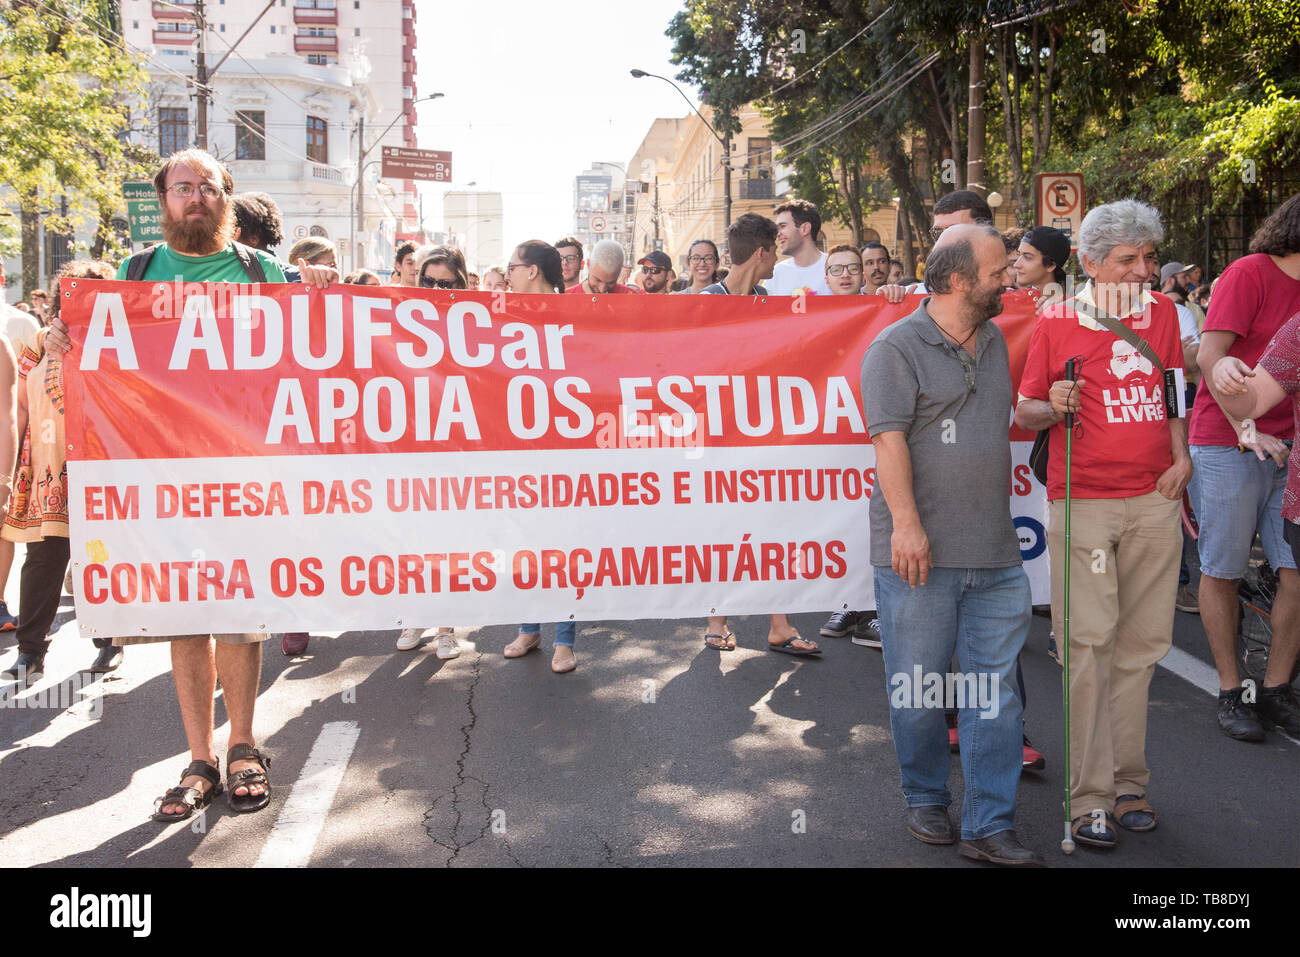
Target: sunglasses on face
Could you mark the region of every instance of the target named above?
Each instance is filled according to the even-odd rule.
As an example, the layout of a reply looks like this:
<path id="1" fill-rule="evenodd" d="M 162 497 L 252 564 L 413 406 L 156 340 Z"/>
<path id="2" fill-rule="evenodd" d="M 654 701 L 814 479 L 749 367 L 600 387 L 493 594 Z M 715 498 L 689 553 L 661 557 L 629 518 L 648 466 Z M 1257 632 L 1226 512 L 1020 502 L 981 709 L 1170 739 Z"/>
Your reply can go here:
<path id="1" fill-rule="evenodd" d="M 932 226 L 929 231 L 930 239 L 937 241 L 947 227 Z"/>
<path id="2" fill-rule="evenodd" d="M 420 286 L 425 288 L 452 289 L 457 288 L 455 280 L 438 279 L 425 275 L 421 275 L 420 280 Z"/>
<path id="3" fill-rule="evenodd" d="M 664 267 L 641 266 L 641 272 L 648 275 L 656 276 L 665 272 Z"/>

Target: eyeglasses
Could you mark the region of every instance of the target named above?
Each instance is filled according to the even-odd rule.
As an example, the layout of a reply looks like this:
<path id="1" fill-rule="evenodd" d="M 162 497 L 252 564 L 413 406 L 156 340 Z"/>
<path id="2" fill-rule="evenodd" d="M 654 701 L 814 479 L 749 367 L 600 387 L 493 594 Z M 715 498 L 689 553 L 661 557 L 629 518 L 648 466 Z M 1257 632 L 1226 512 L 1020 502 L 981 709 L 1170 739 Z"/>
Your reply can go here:
<path id="1" fill-rule="evenodd" d="M 837 277 L 844 274 L 846 270 L 849 274 L 854 276 L 862 274 L 862 269 L 861 265 L 851 264 L 838 264 L 827 267 L 827 271 L 829 275 Z"/>
<path id="2" fill-rule="evenodd" d="M 560 258 L 562 263 L 569 265 L 580 263 L 582 257 L 578 255 L 562 255 Z"/>
<path id="3" fill-rule="evenodd" d="M 663 267 L 641 266 L 641 272 L 649 275 L 656 276 L 666 272 Z"/>
<path id="4" fill-rule="evenodd" d="M 976 388 L 975 369 L 974 360 L 964 348 L 957 347 L 956 354 L 963 368 L 963 373 L 966 385 L 970 393 L 976 393 Z"/>
<path id="5" fill-rule="evenodd" d="M 183 199 L 189 199 L 194 195 L 195 187 L 192 183 L 179 183 L 166 187 L 166 191 L 171 192 Z M 222 190 L 209 184 L 201 184 L 198 188 L 203 200 L 213 200 L 224 194 Z"/>
<path id="6" fill-rule="evenodd" d="M 435 288 L 448 290 L 457 288 L 457 284 L 455 280 L 438 279 L 425 275 L 420 275 L 420 286 L 426 288 Z"/>
<path id="7" fill-rule="evenodd" d="M 717 258 L 712 256 L 701 256 L 695 255 L 688 258 L 688 262 L 692 265 L 708 264 L 711 265 L 717 263 Z"/>

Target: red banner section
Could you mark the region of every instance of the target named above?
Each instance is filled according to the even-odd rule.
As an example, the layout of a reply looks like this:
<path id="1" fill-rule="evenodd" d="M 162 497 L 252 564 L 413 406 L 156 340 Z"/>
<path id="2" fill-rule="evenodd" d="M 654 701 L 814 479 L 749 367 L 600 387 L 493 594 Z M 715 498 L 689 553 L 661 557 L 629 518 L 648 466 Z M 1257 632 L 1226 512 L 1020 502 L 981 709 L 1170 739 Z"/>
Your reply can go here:
<path id="1" fill-rule="evenodd" d="M 333 286 L 157 284 L 65 281 L 63 315 L 76 345 L 65 367 L 74 561 L 79 573 L 78 617 L 87 633 L 386 628 L 400 625 L 701 615 L 722 604 L 731 614 L 871 606 L 865 514 L 875 475 L 858 392 L 860 360 L 877 332 L 916 308 L 919 296 L 893 307 L 879 297 L 566 297 Z M 1028 294 L 1013 293 L 999 319 L 1018 382 L 1035 313 Z M 1039 557 L 1041 494 L 1026 483 L 1011 490 L 1015 512 L 1027 514 L 1026 558 Z"/>

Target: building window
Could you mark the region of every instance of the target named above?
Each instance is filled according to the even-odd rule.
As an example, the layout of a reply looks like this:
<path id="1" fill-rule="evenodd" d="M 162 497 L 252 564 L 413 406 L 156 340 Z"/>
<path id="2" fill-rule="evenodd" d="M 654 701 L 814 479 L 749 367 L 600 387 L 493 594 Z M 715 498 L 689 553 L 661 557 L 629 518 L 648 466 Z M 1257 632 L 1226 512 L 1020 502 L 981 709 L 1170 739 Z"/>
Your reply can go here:
<path id="1" fill-rule="evenodd" d="M 304 28 L 300 35 L 323 37 L 336 37 L 336 29 L 332 27 L 309 26 Z"/>
<path id="2" fill-rule="evenodd" d="M 136 30 L 140 29 L 139 28 L 139 22 L 138 20 L 136 21 L 132 21 L 132 28 Z"/>
<path id="3" fill-rule="evenodd" d="M 750 178 L 770 179 L 772 174 L 771 165 L 772 161 L 771 148 L 771 138 L 749 137 L 748 142 L 748 150 L 746 175 Z"/>
<path id="4" fill-rule="evenodd" d="M 164 158 L 187 147 L 189 142 L 188 115 L 187 108 L 164 108 L 159 108 L 159 126 L 160 140 L 159 153 Z"/>
<path id="5" fill-rule="evenodd" d="M 358 28 L 354 28 L 354 37 L 359 37 L 360 35 L 360 29 Z"/>
<path id="6" fill-rule="evenodd" d="M 236 133 L 236 160 L 265 160 L 265 111 L 235 111 Z"/>
<path id="7" fill-rule="evenodd" d="M 327 124 L 325 120 L 319 117 L 307 116 L 306 121 L 306 155 L 312 161 L 321 164 L 328 164 Z"/>
<path id="8" fill-rule="evenodd" d="M 219 28 L 220 32 L 224 33 L 226 30 L 226 26 L 223 22 Z"/>
<path id="9" fill-rule="evenodd" d="M 163 21 L 156 25 L 157 32 L 168 33 L 194 33 L 194 23 L 187 23 L 168 21 Z"/>
<path id="10" fill-rule="evenodd" d="M 329 60 L 325 54 L 317 53 L 306 54 L 306 60 L 309 65 L 329 65 Z"/>

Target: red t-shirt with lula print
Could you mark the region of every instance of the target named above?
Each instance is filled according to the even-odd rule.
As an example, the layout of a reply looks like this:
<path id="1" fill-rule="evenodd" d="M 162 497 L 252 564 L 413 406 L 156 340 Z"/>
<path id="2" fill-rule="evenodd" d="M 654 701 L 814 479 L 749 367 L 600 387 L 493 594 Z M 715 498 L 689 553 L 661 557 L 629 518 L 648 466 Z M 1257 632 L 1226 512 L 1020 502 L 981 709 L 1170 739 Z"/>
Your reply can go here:
<path id="1" fill-rule="evenodd" d="M 1300 313 L 1282 326 L 1267 346 L 1257 364 L 1271 375 L 1291 398 L 1292 429 L 1300 432 Z M 1288 458 L 1288 474 L 1282 506 L 1282 517 L 1290 521 L 1300 523 L 1300 453 L 1293 452 Z M 1280 403 L 1273 411 L 1286 408 L 1286 403 Z"/>
<path id="2" fill-rule="evenodd" d="M 1042 313 L 1031 338 L 1019 392 L 1025 398 L 1048 401 L 1052 383 L 1064 378 L 1067 359 L 1080 358 L 1081 402 L 1072 449 L 1071 495 L 1080 498 L 1126 498 L 1154 492 L 1158 477 L 1172 465 L 1171 434 L 1164 407 L 1164 383 L 1160 371 L 1129 344 L 1104 328 L 1092 330 L 1080 325 L 1072 300 L 1051 306 Z M 1123 321 L 1149 342 L 1166 369 L 1184 368 L 1178 320 L 1173 302 L 1161 294 L 1142 312 Z M 1064 423 L 1054 426 L 1049 435 L 1048 499 L 1064 497 L 1066 456 Z"/>

